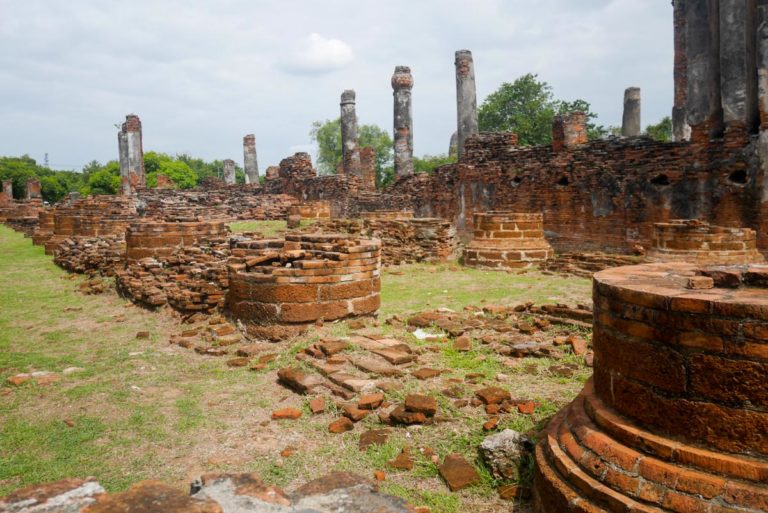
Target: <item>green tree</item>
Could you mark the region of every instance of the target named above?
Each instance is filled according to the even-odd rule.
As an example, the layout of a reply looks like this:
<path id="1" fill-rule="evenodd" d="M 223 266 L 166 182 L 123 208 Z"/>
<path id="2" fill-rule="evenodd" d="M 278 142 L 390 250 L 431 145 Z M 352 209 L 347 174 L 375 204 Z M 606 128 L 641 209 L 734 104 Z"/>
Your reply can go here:
<path id="1" fill-rule="evenodd" d="M 317 164 L 320 174 L 335 174 L 338 167 L 342 161 L 341 123 L 340 118 L 333 120 L 315 121 L 310 132 L 311 139 L 318 144 Z M 372 147 L 376 153 L 376 176 L 378 185 L 386 184 L 392 172 L 391 168 L 393 160 L 393 143 L 389 133 L 375 125 L 360 125 L 358 132 L 358 142 L 360 147 Z"/>
<path id="2" fill-rule="evenodd" d="M 645 134 L 652 139 L 664 142 L 672 141 L 672 117 L 666 116 L 656 124 L 648 125 L 645 130 Z"/>
<path id="3" fill-rule="evenodd" d="M 105 168 L 98 171 L 91 173 L 88 179 L 87 185 L 83 188 L 82 193 L 88 195 L 114 195 L 119 191 L 120 185 L 119 167 L 117 174 L 106 168 Z"/>
<path id="4" fill-rule="evenodd" d="M 414 163 L 414 172 L 419 173 L 433 173 L 435 169 L 441 166 L 454 163 L 455 163 L 457 158 L 443 154 L 441 155 L 425 155 L 422 157 L 414 157 L 413 161 Z"/>
<path id="5" fill-rule="evenodd" d="M 550 144 L 552 124 L 556 115 L 576 111 L 582 111 L 588 114 L 588 130 L 590 138 L 598 138 L 607 135 L 607 129 L 592 122 L 597 116 L 590 111 L 590 104 L 584 100 L 578 99 L 571 102 L 562 101 L 555 98 L 551 86 L 546 82 L 538 80 L 538 75 L 529 73 L 518 78 L 512 83 L 503 83 L 498 90 L 488 96 L 482 104 L 478 111 L 480 131 L 493 132 L 507 131 L 516 133 L 520 146 L 528 146 Z"/>

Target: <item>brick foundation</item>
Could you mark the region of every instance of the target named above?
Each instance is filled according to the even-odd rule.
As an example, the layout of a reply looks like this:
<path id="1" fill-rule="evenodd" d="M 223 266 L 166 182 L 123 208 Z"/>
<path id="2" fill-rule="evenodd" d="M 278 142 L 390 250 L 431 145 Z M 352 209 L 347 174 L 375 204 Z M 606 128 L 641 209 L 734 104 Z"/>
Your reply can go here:
<path id="1" fill-rule="evenodd" d="M 764 512 L 768 507 L 768 360 L 768 266 L 701 267 L 690 264 L 673 263 L 623 267 L 604 271 L 594 276 L 594 324 L 595 376 L 576 400 L 554 418 L 536 452 L 535 503 L 537 512 L 694 512 Z"/>
<path id="2" fill-rule="evenodd" d="M 126 236 L 126 257 L 128 262 L 132 263 L 147 257 L 156 258 L 172 254 L 178 247 L 193 246 L 201 239 L 225 237 L 228 233 L 228 229 L 224 221 L 200 222 L 169 222 L 141 221 L 130 224 L 127 229 Z"/>
<path id="3" fill-rule="evenodd" d="M 227 306 L 232 316 L 246 324 L 247 331 L 253 336 L 277 340 L 297 334 L 316 322 L 376 314 L 380 304 L 380 241 L 373 239 L 365 239 L 336 234 L 297 234 L 281 239 L 262 240 L 237 243 L 230 261 L 230 286 L 227 296 Z"/>
<path id="4" fill-rule="evenodd" d="M 748 228 L 732 228 L 713 226 L 708 223 L 695 220 L 674 220 L 668 223 L 655 223 L 651 250 L 648 253 L 648 260 L 657 262 L 670 261 L 690 262 L 700 264 L 735 264 L 758 263 L 765 261 L 764 257 L 756 250 L 756 232 Z"/>
<path id="5" fill-rule="evenodd" d="M 473 220 L 474 236 L 470 244 L 463 251 L 462 262 L 465 266 L 492 269 L 516 269 L 530 267 L 554 256 L 554 251 L 544 237 L 542 214 L 491 211 L 486 213 L 476 213 Z"/>
<path id="6" fill-rule="evenodd" d="M 299 215 L 303 219 L 331 219 L 331 202 L 327 200 L 318 200 L 314 201 L 303 202 L 297 205 L 293 205 L 288 208 L 288 215 Z"/>
<path id="7" fill-rule="evenodd" d="M 379 239 L 381 243 L 381 259 L 383 265 L 397 265 L 407 263 L 430 262 L 441 262 L 455 258 L 459 245 L 455 228 L 447 220 L 431 218 L 413 218 L 412 212 L 392 211 L 373 212 L 361 213 L 362 219 L 336 219 L 320 222 L 308 227 L 307 231 L 321 231 L 333 233 L 346 233 L 369 238 Z"/>

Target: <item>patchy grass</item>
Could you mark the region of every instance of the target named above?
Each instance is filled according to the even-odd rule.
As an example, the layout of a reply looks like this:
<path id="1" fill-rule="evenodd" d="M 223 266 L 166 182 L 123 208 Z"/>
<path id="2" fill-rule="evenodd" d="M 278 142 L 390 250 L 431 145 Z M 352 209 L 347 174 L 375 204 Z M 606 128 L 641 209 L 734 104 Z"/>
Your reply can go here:
<path id="1" fill-rule="evenodd" d="M 233 222 L 228 225 L 232 233 L 256 232 L 265 237 L 269 238 L 278 236 L 288 231 L 287 225 L 286 221 L 280 220 L 274 221 L 241 221 Z M 316 220 L 302 220 L 300 226 L 302 228 L 314 224 Z"/>
<path id="2" fill-rule="evenodd" d="M 467 305 L 498 304 L 512 304 L 530 301 L 538 303 L 573 303 L 577 300 L 584 301 L 584 291 L 590 289 L 590 280 L 574 277 L 564 278 L 558 275 L 545 275 L 536 271 L 529 271 L 521 274 L 478 270 L 461 267 L 455 264 L 414 264 L 395 267 L 383 270 L 381 315 L 387 316 L 443 307 L 459 311 Z"/>
<path id="3" fill-rule="evenodd" d="M 557 377 L 547 369 L 557 364 L 581 362 L 570 354 L 559 360 L 526 358 L 523 365 L 508 368 L 496 354 L 477 341 L 472 352 L 457 352 L 447 342 L 420 357 L 419 365 L 445 369 L 451 372 L 429 381 L 405 379 L 401 389 L 386 393 L 388 402 L 402 400 L 407 393 L 417 391 L 437 397 L 443 422 L 424 427 L 394 428 L 387 444 L 360 452 L 357 444 L 362 431 L 382 427 L 374 414 L 361 421 L 352 432 L 330 435 L 326 426 L 339 415 L 335 398 L 327 397 L 327 413 L 311 417 L 305 398 L 276 385 L 276 370 L 287 365 L 308 369 L 307 364 L 295 361 L 296 354 L 321 337 L 343 337 L 352 333 L 347 323 L 330 323 L 298 339 L 273 346 L 279 357 L 260 372 L 228 368 L 222 359 L 201 356 L 166 342 L 180 327 L 178 319 L 166 311 L 152 313 L 136 307 L 109 292 L 100 296 L 84 296 L 75 291 L 79 280 L 56 268 L 49 257 L 20 235 L 0 225 L 0 445 L 0 496 L 27 484 L 94 475 L 108 490 L 117 491 L 140 479 L 160 479 L 185 489 L 192 477 L 210 471 L 259 473 L 268 483 L 291 488 L 336 469 L 371 477 L 374 470 L 384 470 L 388 476 L 381 489 L 438 513 L 508 511 L 511 506 L 495 498 L 495 482 L 478 458 L 477 446 L 487 434 L 481 428 L 486 416 L 479 408 L 459 407 L 440 392 L 467 374 L 481 374 L 476 385 L 461 383 L 468 399 L 476 388 L 496 383 L 499 373 L 507 376 L 504 385 L 517 397 L 527 397 L 540 403 L 534 415 L 505 414 L 499 427 L 528 432 L 542 426 L 548 417 L 575 396 L 590 372 L 581 365 L 572 379 Z M 590 296 L 590 281 L 531 272 L 514 274 L 470 270 L 450 265 L 408 265 L 383 271 L 381 317 L 441 307 L 459 310 L 468 305 L 524 302 L 582 302 Z M 430 446 L 441 458 L 458 451 L 479 470 L 483 482 L 459 493 L 450 493 L 437 472 L 436 465 L 418 452 Z M 61 372 L 69 366 L 83 369 L 45 387 L 29 383 L 14 388 L 5 383 L 10 375 L 37 370 Z M 411 473 L 392 470 L 386 464 L 408 445 L 417 463 Z M 284 222 L 233 223 L 233 231 L 278 231 L 284 229 Z M 271 411 L 288 406 L 301 408 L 304 416 L 298 421 L 271 422 Z M 402 329 L 381 324 L 382 333 L 425 348 Z M 284 458 L 279 454 L 288 445 L 296 448 L 294 455 Z M 150 340 L 136 340 L 137 331 L 150 331 Z M 526 482 L 531 472 L 526 471 L 520 480 Z"/>

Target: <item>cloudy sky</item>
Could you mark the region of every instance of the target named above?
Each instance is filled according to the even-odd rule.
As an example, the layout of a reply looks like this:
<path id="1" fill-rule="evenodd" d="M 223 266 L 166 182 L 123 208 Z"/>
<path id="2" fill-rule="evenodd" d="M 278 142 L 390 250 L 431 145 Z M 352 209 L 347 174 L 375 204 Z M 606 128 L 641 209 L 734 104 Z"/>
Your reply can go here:
<path id="1" fill-rule="evenodd" d="M 242 135 L 256 133 L 260 170 L 297 151 L 311 151 L 309 132 L 313 121 L 338 117 L 340 92 L 348 88 L 356 89 L 358 120 L 392 130 L 392 94 L 390 79 L 396 65 L 410 65 L 413 75 L 414 142 L 416 155 L 445 153 L 456 124 L 454 50 L 466 48 L 473 51 L 479 102 L 505 82 L 532 71 L 551 84 L 558 99 L 587 99 L 603 124 L 620 125 L 623 91 L 629 85 L 643 88 L 643 124 L 655 122 L 670 112 L 672 103 L 672 9 L 669 0 L 321 0 L 128 0 L 0 0 L 0 155 L 28 154 L 41 162 L 47 152 L 53 168 L 79 169 L 93 158 L 102 162 L 117 158 L 116 127 L 129 112 L 142 117 L 145 150 L 190 154 L 207 159 L 233 158 L 242 164 Z"/>

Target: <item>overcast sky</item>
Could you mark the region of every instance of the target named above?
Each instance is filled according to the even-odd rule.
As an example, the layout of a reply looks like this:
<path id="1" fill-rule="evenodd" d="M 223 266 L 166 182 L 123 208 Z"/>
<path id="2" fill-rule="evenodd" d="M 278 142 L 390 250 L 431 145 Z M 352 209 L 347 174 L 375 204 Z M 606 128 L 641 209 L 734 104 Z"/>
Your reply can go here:
<path id="1" fill-rule="evenodd" d="M 410 65 L 413 75 L 414 146 L 416 155 L 445 153 L 456 124 L 454 51 L 465 48 L 473 51 L 479 102 L 504 83 L 531 71 L 552 85 L 558 99 L 587 99 L 603 125 L 620 125 L 624 89 L 630 85 L 642 87 L 643 125 L 657 121 L 671 111 L 673 50 L 672 9 L 669 0 L 321 0 L 208 0 L 0 0 L 0 156 L 28 154 L 42 163 L 47 151 L 52 168 L 78 169 L 93 159 L 103 162 L 117 158 L 116 127 L 128 113 L 138 113 L 143 123 L 145 152 L 187 153 L 209 160 L 231 158 L 242 164 L 242 136 L 256 133 L 260 171 L 297 151 L 311 151 L 309 132 L 313 121 L 338 117 L 340 92 L 348 88 L 356 89 L 358 121 L 392 130 L 392 92 L 390 80 L 395 65 Z"/>

